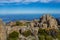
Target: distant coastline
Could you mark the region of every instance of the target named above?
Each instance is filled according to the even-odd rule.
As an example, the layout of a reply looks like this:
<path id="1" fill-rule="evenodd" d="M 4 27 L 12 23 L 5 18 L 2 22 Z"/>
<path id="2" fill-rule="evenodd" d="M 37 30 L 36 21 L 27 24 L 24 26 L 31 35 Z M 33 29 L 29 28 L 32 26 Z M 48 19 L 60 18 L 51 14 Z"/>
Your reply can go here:
<path id="1" fill-rule="evenodd" d="M 0 15 L 0 19 L 1 19 L 5 22 L 13 21 L 24 20 L 29 20 L 29 21 L 34 19 L 38 19 L 44 14 L 7 14 L 3 15 Z M 59 19 L 60 21 L 59 17 L 60 19 L 60 14 L 49 14 L 51 15 L 55 18 Z"/>

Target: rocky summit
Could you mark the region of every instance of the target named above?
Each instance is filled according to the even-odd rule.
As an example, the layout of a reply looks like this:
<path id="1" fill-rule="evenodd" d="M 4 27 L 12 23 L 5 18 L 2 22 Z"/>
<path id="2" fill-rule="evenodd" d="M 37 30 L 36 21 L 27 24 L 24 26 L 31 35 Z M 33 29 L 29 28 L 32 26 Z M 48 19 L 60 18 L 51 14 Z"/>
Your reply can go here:
<path id="1" fill-rule="evenodd" d="M 48 28 L 49 29 L 58 29 L 58 25 L 57 20 L 48 14 L 46 14 L 42 16 L 41 15 L 40 20 L 37 21 L 36 19 L 32 21 L 34 22 L 31 23 L 31 26 L 38 27 L 44 29 Z"/>
<path id="2" fill-rule="evenodd" d="M 1 19 L 0 22 L 0 40 L 43 40 L 47 40 L 47 36 L 46 35 L 52 35 L 50 36 L 48 36 L 51 40 L 51 36 L 53 37 L 52 39 L 55 40 L 56 40 L 56 37 L 55 36 L 57 32 L 52 30 L 52 29 L 59 30 L 58 26 L 59 26 L 56 19 L 48 14 L 44 14 L 46 15 L 41 16 L 39 20 L 36 19 L 31 21 L 24 21 L 20 22 L 22 21 L 9 22 L 8 24 L 6 23 L 4 24 Z M 46 31 L 45 29 L 49 30 L 51 31 Z M 11 24 L 12 24 L 12 25 L 11 26 Z M 40 35 L 40 36 L 39 37 L 39 35 Z M 41 38 L 42 36 L 42 39 Z M 17 39 L 15 39 L 15 38 L 16 38 Z M 60 39 L 59 38 L 59 40 L 60 40 Z"/>
<path id="3" fill-rule="evenodd" d="M 56 19 L 51 16 L 47 14 L 45 15 L 44 15 L 40 18 L 39 22 L 41 22 L 39 24 L 41 28 L 49 28 L 54 29 L 52 28 L 57 29 L 58 29 L 57 25 L 58 26 Z"/>

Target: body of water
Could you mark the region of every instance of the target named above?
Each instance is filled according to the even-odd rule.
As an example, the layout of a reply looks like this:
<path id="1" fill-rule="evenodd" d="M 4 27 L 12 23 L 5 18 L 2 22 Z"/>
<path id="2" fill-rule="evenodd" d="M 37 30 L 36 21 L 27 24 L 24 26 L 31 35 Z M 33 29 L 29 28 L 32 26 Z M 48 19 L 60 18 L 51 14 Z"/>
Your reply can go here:
<path id="1" fill-rule="evenodd" d="M 29 20 L 38 19 L 44 14 L 8 14 L 6 15 L 0 15 L 0 18 L 5 22 L 13 21 L 22 20 Z M 50 14 L 55 18 L 56 18 L 60 19 L 60 14 Z"/>

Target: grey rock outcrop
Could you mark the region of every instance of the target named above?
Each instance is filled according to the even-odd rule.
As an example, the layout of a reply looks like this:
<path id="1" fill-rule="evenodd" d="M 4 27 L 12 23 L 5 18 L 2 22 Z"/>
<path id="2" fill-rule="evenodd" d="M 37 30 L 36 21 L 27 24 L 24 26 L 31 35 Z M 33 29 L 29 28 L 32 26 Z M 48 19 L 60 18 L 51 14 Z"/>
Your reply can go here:
<path id="1" fill-rule="evenodd" d="M 6 28 L 4 24 L 0 18 L 0 40 L 7 40 L 6 37 L 7 37 L 6 32 Z"/>
<path id="2" fill-rule="evenodd" d="M 43 15 L 40 20 L 40 24 L 39 24 L 41 29 L 42 27 L 43 29 L 48 28 L 49 28 L 53 29 L 51 28 L 58 29 L 57 24 L 57 23 L 56 19 L 51 16 L 47 14 L 48 15 Z"/>
<path id="3" fill-rule="evenodd" d="M 40 18 L 40 20 L 37 20 L 36 19 L 30 22 L 28 26 L 14 26 L 14 27 L 12 27 L 9 25 L 9 26 L 4 27 L 5 26 L 4 23 L 2 22 L 2 20 L 0 20 L 0 40 L 6 40 L 6 30 L 8 35 L 10 32 L 16 31 L 20 33 L 20 32 L 22 33 L 25 32 L 25 31 L 30 30 L 32 34 L 30 36 L 26 37 L 21 34 L 19 35 L 19 37 L 21 40 L 32 40 L 32 39 L 39 40 L 39 38 L 38 38 L 38 30 L 39 30 L 39 28 L 42 28 L 42 29 L 58 29 L 58 26 L 57 26 L 58 25 L 56 19 L 51 16 L 47 14 L 47 15 L 44 15 Z M 13 23 L 10 24 L 12 25 Z M 15 23 L 14 23 L 15 24 Z M 19 30 L 20 30 L 20 31 Z M 32 36 L 31 36 L 32 35 Z"/>

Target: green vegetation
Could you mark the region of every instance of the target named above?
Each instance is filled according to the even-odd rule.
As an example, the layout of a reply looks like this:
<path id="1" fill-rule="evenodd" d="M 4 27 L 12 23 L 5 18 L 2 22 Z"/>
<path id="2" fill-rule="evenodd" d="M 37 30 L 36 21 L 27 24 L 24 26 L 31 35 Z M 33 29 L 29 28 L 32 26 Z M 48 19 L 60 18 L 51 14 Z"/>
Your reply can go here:
<path id="1" fill-rule="evenodd" d="M 44 40 L 46 38 L 44 37 L 46 36 L 42 35 L 37 36 L 39 37 L 39 40 Z"/>
<path id="2" fill-rule="evenodd" d="M 34 38 L 31 40 L 36 40 Z"/>
<path id="3" fill-rule="evenodd" d="M 16 21 L 16 26 L 29 26 L 27 25 L 31 23 L 29 22 L 24 23 L 22 22 Z"/>
<path id="4" fill-rule="evenodd" d="M 58 40 L 60 40 L 60 31 L 58 30 L 53 30 L 55 29 L 51 30 L 48 30 L 48 31 L 44 29 L 40 29 L 39 28 L 38 33 L 39 40 L 45 40 L 43 39 L 48 40 L 52 40 L 58 38 Z"/>
<path id="5" fill-rule="evenodd" d="M 60 40 L 60 31 L 59 31 L 56 36 L 57 36 L 58 40 Z"/>
<path id="6" fill-rule="evenodd" d="M 49 35 L 47 35 L 46 37 L 45 35 L 45 40 L 53 40 L 53 37 Z"/>
<path id="7" fill-rule="evenodd" d="M 15 31 L 13 31 L 13 32 L 9 34 L 8 39 L 9 40 L 17 40 L 19 36 L 19 33 Z"/>
<path id="8" fill-rule="evenodd" d="M 38 32 L 39 35 L 47 35 L 47 34 L 45 30 L 46 29 L 39 29 Z"/>
<path id="9" fill-rule="evenodd" d="M 16 26 L 23 26 L 26 25 L 21 22 L 17 21 L 16 21 Z"/>
<path id="10" fill-rule="evenodd" d="M 22 35 L 24 35 L 25 37 L 29 37 L 27 36 L 31 35 L 31 31 L 29 30 L 22 33 Z"/>
<path id="11" fill-rule="evenodd" d="M 39 40 L 53 40 L 53 37 L 49 35 L 44 36 L 46 35 L 39 35 L 38 38 L 39 36 Z"/>
<path id="12" fill-rule="evenodd" d="M 25 24 L 27 27 L 30 23 L 31 22 L 26 22 Z"/>
<path id="13" fill-rule="evenodd" d="M 60 34 L 58 35 L 57 36 L 58 40 L 60 40 Z"/>
<path id="14" fill-rule="evenodd" d="M 52 40 L 58 38 L 56 39 L 60 40 L 60 31 L 58 30 L 48 30 L 48 31 L 45 29 L 39 29 L 38 32 L 38 36 L 39 40 Z M 8 39 L 9 40 L 17 40 L 19 37 L 18 38 L 19 34 L 19 33 L 15 31 L 13 31 L 13 32 L 9 34 Z M 27 36 L 32 35 L 30 30 L 28 30 L 22 33 L 21 34 L 26 37 L 29 37 Z M 32 40 L 34 40 L 33 38 Z"/>

